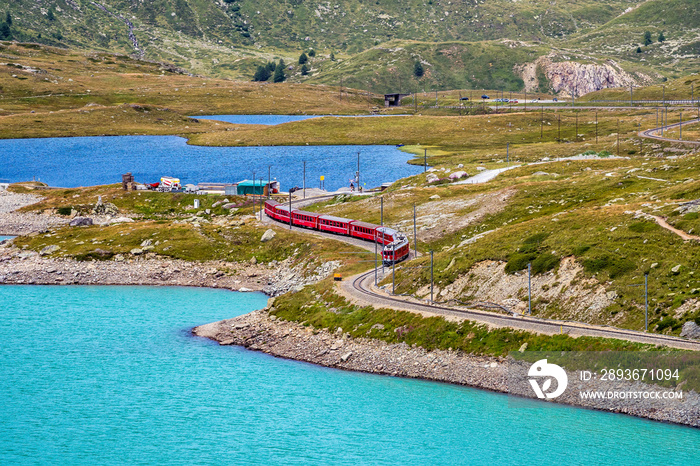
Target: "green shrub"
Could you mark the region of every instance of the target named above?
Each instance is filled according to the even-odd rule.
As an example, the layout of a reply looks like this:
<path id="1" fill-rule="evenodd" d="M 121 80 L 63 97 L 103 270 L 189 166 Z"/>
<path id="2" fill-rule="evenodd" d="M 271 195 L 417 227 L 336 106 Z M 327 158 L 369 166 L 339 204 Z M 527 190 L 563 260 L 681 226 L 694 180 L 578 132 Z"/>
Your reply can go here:
<path id="1" fill-rule="evenodd" d="M 576 256 L 580 256 L 582 255 L 590 249 L 589 245 L 583 244 L 585 245 L 580 245 L 575 247 L 573 250 L 573 254 Z"/>
<path id="2" fill-rule="evenodd" d="M 526 244 L 535 244 L 539 245 L 544 239 L 546 239 L 549 234 L 545 232 L 541 232 L 533 235 L 525 239 L 524 242 Z"/>
<path id="3" fill-rule="evenodd" d="M 657 325 L 656 328 L 657 331 L 661 332 L 667 328 L 673 328 L 679 323 L 678 320 L 670 316 L 663 318 Z"/>
<path id="4" fill-rule="evenodd" d="M 691 212 L 686 214 L 685 214 L 683 218 L 686 220 L 695 220 L 699 218 L 700 216 L 700 214 L 697 212 Z"/>
<path id="5" fill-rule="evenodd" d="M 655 229 L 657 225 L 653 222 L 645 221 L 638 221 L 640 222 L 635 222 L 629 225 L 629 229 L 634 232 L 641 233 L 651 231 Z"/>
<path id="6" fill-rule="evenodd" d="M 61 207 L 57 208 L 57 212 L 59 215 L 63 215 L 66 216 L 70 215 L 72 211 L 72 207 L 68 206 L 70 207 Z"/>
<path id="7" fill-rule="evenodd" d="M 536 256 L 533 254 L 514 253 L 510 256 L 505 268 L 505 273 L 513 273 L 522 270 L 526 268 L 528 263 L 532 261 Z"/>
<path id="8" fill-rule="evenodd" d="M 532 265 L 532 272 L 535 274 L 540 274 L 546 272 L 555 268 L 559 263 L 559 258 L 550 253 L 544 253 L 533 260 Z"/>

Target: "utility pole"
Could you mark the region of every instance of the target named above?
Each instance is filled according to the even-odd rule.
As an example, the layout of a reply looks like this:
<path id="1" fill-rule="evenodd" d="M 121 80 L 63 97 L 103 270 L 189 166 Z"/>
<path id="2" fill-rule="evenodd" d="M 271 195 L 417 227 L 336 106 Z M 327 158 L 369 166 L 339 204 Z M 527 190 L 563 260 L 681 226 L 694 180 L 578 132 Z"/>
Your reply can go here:
<path id="1" fill-rule="evenodd" d="M 617 123 L 618 123 L 617 128 L 617 154 L 619 157 L 620 153 L 620 121 L 618 118 Z"/>
<path id="2" fill-rule="evenodd" d="M 531 315 L 531 263 L 528 263 L 528 315 Z"/>
<path id="3" fill-rule="evenodd" d="M 540 140 L 544 139 L 543 138 L 543 122 L 544 124 L 543 115 L 543 106 L 541 106 L 541 127 Z"/>
<path id="4" fill-rule="evenodd" d="M 395 267 L 396 263 L 395 248 L 395 242 L 392 242 L 392 295 L 396 294 L 395 293 Z"/>
<path id="5" fill-rule="evenodd" d="M 257 197 L 255 197 L 256 186 L 256 182 L 255 171 L 253 171 L 253 190 L 254 210 L 254 217 L 255 215 L 256 210 L 257 212 Z"/>
<path id="6" fill-rule="evenodd" d="M 268 168 L 268 199 L 272 198 L 271 197 L 271 165 L 269 165 Z"/>
<path id="7" fill-rule="evenodd" d="M 558 142 L 561 143 L 561 117 L 562 116 L 558 115 Z"/>
<path id="8" fill-rule="evenodd" d="M 357 182 L 358 192 L 361 192 L 360 185 L 360 151 L 358 151 L 357 156 L 357 175 L 356 173 Z"/>
<path id="9" fill-rule="evenodd" d="M 691 106 L 694 102 L 694 83 L 691 82 Z"/>
<path id="10" fill-rule="evenodd" d="M 304 159 L 303 164 L 303 196 L 304 200 L 306 198 L 305 194 L 306 186 L 305 182 L 306 174 L 306 162 Z"/>
<path id="11" fill-rule="evenodd" d="M 437 108 L 438 104 L 438 91 L 436 88 L 435 95 L 435 105 Z"/>
<path id="12" fill-rule="evenodd" d="M 431 271 L 431 280 L 430 293 L 431 297 L 430 299 L 431 305 L 434 301 L 434 292 L 433 294 L 434 288 L 434 272 L 433 250 L 430 251 L 431 263 L 430 267 Z"/>
<path id="13" fill-rule="evenodd" d="M 427 149 L 424 149 L 424 172 L 428 171 L 427 170 Z"/>
<path id="14" fill-rule="evenodd" d="M 645 332 L 649 331 L 648 330 L 648 273 L 649 272 L 645 273 L 645 323 Z"/>
<path id="15" fill-rule="evenodd" d="M 290 190 L 289 195 L 289 228 L 291 231 L 292 227 L 292 194 Z"/>
<path id="16" fill-rule="evenodd" d="M 644 156 L 644 149 L 643 145 L 644 137 L 642 137 L 644 136 L 640 137 L 640 155 Z M 641 121 L 639 124 L 639 132 L 641 132 Z"/>
<path id="17" fill-rule="evenodd" d="M 679 139 L 682 140 L 682 111 L 680 112 L 679 123 Z"/>
<path id="18" fill-rule="evenodd" d="M 260 219 L 262 222 L 263 210 L 263 196 L 261 193 L 260 200 Z M 264 192 L 263 181 L 263 177 L 260 177 L 260 180 L 261 188 L 263 188 L 263 194 Z"/>
<path id="19" fill-rule="evenodd" d="M 377 286 L 378 282 L 378 273 L 377 254 L 377 244 L 378 238 L 375 237 L 375 282 L 375 286 Z"/>
<path id="20" fill-rule="evenodd" d="M 595 127 L 595 131 L 596 145 L 598 142 L 598 113 L 596 110 L 595 116 L 596 114 Z"/>
<path id="21" fill-rule="evenodd" d="M 665 85 L 663 85 L 662 88 L 662 103 L 665 107 Z"/>
<path id="22" fill-rule="evenodd" d="M 413 214 L 414 234 L 414 258 L 417 257 L 417 236 L 416 215 L 416 203 L 414 203 Z"/>
<path id="23" fill-rule="evenodd" d="M 576 128 L 575 135 L 575 141 L 578 141 L 578 113 L 575 113 L 575 130 Z"/>
<path id="24" fill-rule="evenodd" d="M 507 142 L 507 166 L 509 166 L 509 142 Z"/>
<path id="25" fill-rule="evenodd" d="M 633 107 L 633 85 L 630 85 L 630 106 Z"/>
<path id="26" fill-rule="evenodd" d="M 380 197 L 380 206 L 381 204 L 380 211 L 380 226 L 383 226 L 383 197 L 384 196 Z"/>

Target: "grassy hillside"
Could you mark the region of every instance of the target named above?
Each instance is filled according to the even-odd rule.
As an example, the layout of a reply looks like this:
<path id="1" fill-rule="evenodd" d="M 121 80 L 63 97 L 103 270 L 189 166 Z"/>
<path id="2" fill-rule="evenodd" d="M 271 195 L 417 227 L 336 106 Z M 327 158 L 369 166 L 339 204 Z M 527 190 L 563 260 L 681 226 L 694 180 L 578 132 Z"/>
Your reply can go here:
<path id="1" fill-rule="evenodd" d="M 307 81 L 320 83 L 339 84 L 341 77 L 346 85 L 357 88 L 367 88 L 379 92 L 422 92 L 438 89 L 497 89 L 507 91 L 516 91 L 523 88 L 523 81 L 514 69 L 515 65 L 527 62 L 532 62 L 549 51 L 547 47 L 510 41 L 454 42 L 433 43 L 410 41 L 392 41 L 369 49 L 341 62 L 324 61 L 318 65 L 318 71 L 313 67 L 312 77 Z M 418 78 L 414 72 L 416 61 L 422 64 L 424 74 Z"/>
<path id="2" fill-rule="evenodd" d="M 293 66 L 301 52 L 313 49 L 317 54 L 311 65 L 314 69 L 309 78 L 315 82 L 337 82 L 341 76 L 347 76 L 349 81 L 378 92 L 398 86 L 388 82 L 400 75 L 408 88 L 436 87 L 444 89 L 461 87 L 515 89 L 519 78 L 514 77 L 512 67 L 549 50 L 560 50 L 565 57 L 583 47 L 595 61 L 603 58 L 601 41 L 616 34 L 623 18 L 632 18 L 635 11 L 652 8 L 646 5 L 626 14 L 622 13 L 639 6 L 640 0 L 615 0 L 603 3 L 591 0 L 570 0 L 558 3 L 535 0 L 520 1 L 494 0 L 484 3 L 411 0 L 405 2 L 353 0 L 332 3 L 320 1 L 279 0 L 155 0 L 146 2 L 67 0 L 38 3 L 32 0 L 0 0 L 0 15 L 10 12 L 13 19 L 9 34 L 14 39 L 84 49 L 134 54 L 148 59 L 173 63 L 193 73 L 250 79 L 258 64 L 281 58 Z M 421 80 L 411 79 L 413 62 L 410 57 L 426 61 L 428 74 Z M 670 31 L 682 18 L 683 0 L 674 0 L 679 14 L 666 20 Z M 617 58 L 643 64 L 637 55 L 627 56 L 618 51 Z M 680 44 L 688 51 L 694 50 L 692 41 Z M 615 46 L 629 42 L 632 37 L 614 42 Z M 331 51 L 339 61 L 329 61 Z M 298 66 L 290 74 L 299 74 Z M 501 43 L 503 38 L 514 42 Z"/>
<path id="3" fill-rule="evenodd" d="M 649 65 L 665 72 L 668 77 L 676 78 L 688 73 L 697 72 L 700 61 L 700 41 L 697 34 L 700 29 L 700 12 L 694 0 L 650 0 L 591 31 L 572 38 L 563 43 L 564 47 Z M 645 31 L 650 32 L 652 43 L 647 45 L 643 44 Z M 659 42 L 659 33 L 664 33 L 665 41 Z"/>

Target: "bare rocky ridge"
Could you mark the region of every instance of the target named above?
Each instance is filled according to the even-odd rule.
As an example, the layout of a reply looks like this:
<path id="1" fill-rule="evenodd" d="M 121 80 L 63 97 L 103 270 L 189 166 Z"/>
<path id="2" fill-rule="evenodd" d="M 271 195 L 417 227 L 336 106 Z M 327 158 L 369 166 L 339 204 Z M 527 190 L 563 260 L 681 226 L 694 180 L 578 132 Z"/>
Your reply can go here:
<path id="1" fill-rule="evenodd" d="M 519 74 L 524 80 L 527 92 L 536 92 L 541 84 L 537 76 L 538 66 L 543 72 L 555 93 L 562 92 L 562 95 L 569 96 L 573 95 L 577 97 L 592 92 L 607 88 L 626 87 L 648 83 L 652 80 L 647 76 L 640 76 L 636 79 L 625 71 L 612 59 L 603 64 L 585 64 L 574 61 L 566 61 L 554 62 L 551 55 L 538 58 L 535 62 L 515 66 L 514 71 Z"/>
<path id="2" fill-rule="evenodd" d="M 541 275 L 536 275 L 531 278 L 533 294 L 546 301 L 562 303 L 559 307 L 560 318 L 585 322 L 593 320 L 612 303 L 616 297 L 615 292 L 608 292 L 596 279 L 582 278 L 583 267 L 571 257 L 563 259 L 557 272 L 548 272 Z M 442 301 L 466 298 L 494 302 L 522 314 L 527 308 L 527 272 L 519 272 L 511 275 L 505 272 L 506 262 L 484 261 L 475 265 L 466 273 L 444 288 L 436 288 L 435 293 Z M 423 297 L 430 293 L 429 286 L 418 289 L 417 296 Z M 615 324 L 614 319 L 607 322 Z M 546 302 L 542 305 L 546 311 Z"/>
<path id="3" fill-rule="evenodd" d="M 234 318 L 193 328 L 194 335 L 211 339 L 223 345 L 235 345 L 285 358 L 308 362 L 328 367 L 409 378 L 418 378 L 470 386 L 505 393 L 525 393 L 522 389 L 526 381 L 518 380 L 517 387 L 512 378 L 526 372 L 530 364 L 511 359 L 470 355 L 459 351 L 443 350 L 428 351 L 419 347 L 410 347 L 406 343 L 392 344 L 370 338 L 353 338 L 338 329 L 334 332 L 307 327 L 298 323 L 285 321 L 268 314 L 275 302 L 270 302 L 267 308 Z M 682 400 L 664 401 L 644 399 L 581 400 L 579 390 L 618 390 L 622 391 L 667 390 L 637 382 L 619 382 L 603 385 L 596 380 L 585 382 L 579 381 L 577 373 L 569 372 L 569 383 L 572 388 L 555 401 L 559 403 L 632 415 L 662 421 L 700 427 L 700 394 L 684 391 Z"/>

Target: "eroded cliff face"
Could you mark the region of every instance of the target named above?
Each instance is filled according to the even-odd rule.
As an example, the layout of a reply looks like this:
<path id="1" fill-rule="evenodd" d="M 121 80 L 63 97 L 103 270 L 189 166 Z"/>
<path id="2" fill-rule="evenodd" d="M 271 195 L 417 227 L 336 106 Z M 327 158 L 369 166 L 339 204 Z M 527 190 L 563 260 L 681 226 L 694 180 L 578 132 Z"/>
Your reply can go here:
<path id="1" fill-rule="evenodd" d="M 634 77 L 626 72 L 612 59 L 603 64 L 585 64 L 573 61 L 566 61 L 554 62 L 551 56 L 539 57 L 535 62 L 516 66 L 514 71 L 522 77 L 528 92 L 542 91 L 541 81 L 544 78 L 549 82 L 545 85 L 556 93 L 566 96 L 573 95 L 577 97 L 591 92 L 607 88 L 636 86 L 651 79 L 645 76 Z"/>

